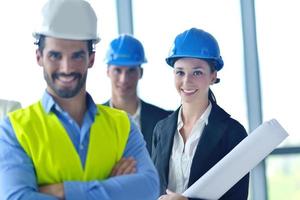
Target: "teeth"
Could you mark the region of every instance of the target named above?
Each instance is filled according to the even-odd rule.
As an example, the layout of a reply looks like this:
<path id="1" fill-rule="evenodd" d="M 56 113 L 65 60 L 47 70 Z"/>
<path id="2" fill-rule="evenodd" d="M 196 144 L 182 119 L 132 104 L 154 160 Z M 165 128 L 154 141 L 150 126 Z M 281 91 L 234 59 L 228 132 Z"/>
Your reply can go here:
<path id="1" fill-rule="evenodd" d="M 196 89 L 192 90 L 186 90 L 182 89 L 183 92 L 186 93 L 190 93 L 188 94 L 192 93 L 195 93 L 196 91 Z"/>
<path id="2" fill-rule="evenodd" d="M 59 76 L 59 78 L 58 79 L 63 82 L 70 82 L 74 80 L 76 78 L 73 76 Z"/>

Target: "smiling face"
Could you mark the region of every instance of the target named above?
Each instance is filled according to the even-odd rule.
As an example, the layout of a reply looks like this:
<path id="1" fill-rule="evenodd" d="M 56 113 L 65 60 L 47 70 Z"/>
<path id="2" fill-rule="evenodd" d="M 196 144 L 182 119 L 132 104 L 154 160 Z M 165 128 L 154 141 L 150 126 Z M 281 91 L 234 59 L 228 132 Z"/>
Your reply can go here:
<path id="1" fill-rule="evenodd" d="M 119 97 L 126 99 L 130 97 L 138 95 L 137 94 L 137 87 L 139 79 L 142 77 L 143 70 L 141 67 L 137 66 L 129 66 L 131 67 L 126 66 L 122 66 L 110 65 L 107 70 L 107 74 L 111 81 L 112 91 L 112 92 L 114 96 Z"/>
<path id="2" fill-rule="evenodd" d="M 200 103 L 204 101 L 208 101 L 208 96 L 209 86 L 214 83 L 217 75 L 216 71 L 212 72 L 210 67 L 207 61 L 201 59 L 191 58 L 181 58 L 176 61 L 174 65 L 175 86 L 178 92 L 181 97 L 182 103 L 191 103 L 195 102 Z"/>
<path id="3" fill-rule="evenodd" d="M 94 53 L 89 55 L 87 43 L 86 41 L 69 40 L 46 37 L 45 40 L 45 46 L 42 53 L 39 49 L 36 52 L 36 56 L 38 64 L 43 67 L 44 77 L 47 83 L 47 91 L 51 94 L 58 97 L 65 98 L 71 98 L 77 95 L 80 91 L 85 90 L 85 85 L 87 76 L 87 72 L 88 68 L 92 66 L 94 62 Z"/>

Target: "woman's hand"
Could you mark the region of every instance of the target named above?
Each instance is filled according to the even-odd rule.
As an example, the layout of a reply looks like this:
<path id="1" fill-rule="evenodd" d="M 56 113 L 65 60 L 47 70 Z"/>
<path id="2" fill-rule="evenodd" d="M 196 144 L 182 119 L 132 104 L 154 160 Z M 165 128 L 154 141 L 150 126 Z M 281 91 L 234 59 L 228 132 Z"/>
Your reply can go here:
<path id="1" fill-rule="evenodd" d="M 178 193 L 175 193 L 167 189 L 166 192 L 166 194 L 161 196 L 160 196 L 158 200 L 188 200 L 187 198 Z"/>

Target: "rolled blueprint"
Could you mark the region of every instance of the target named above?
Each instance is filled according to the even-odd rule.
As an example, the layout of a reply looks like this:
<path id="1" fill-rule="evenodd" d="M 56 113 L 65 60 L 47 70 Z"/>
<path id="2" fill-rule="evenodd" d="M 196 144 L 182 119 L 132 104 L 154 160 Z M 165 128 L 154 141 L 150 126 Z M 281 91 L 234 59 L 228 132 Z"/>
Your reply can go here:
<path id="1" fill-rule="evenodd" d="M 289 135 L 278 122 L 277 120 L 273 119 L 262 124 L 253 131 L 223 158 L 201 177 L 183 193 L 184 196 L 194 198 L 213 199 L 218 199 L 233 186 L 270 153 Z"/>

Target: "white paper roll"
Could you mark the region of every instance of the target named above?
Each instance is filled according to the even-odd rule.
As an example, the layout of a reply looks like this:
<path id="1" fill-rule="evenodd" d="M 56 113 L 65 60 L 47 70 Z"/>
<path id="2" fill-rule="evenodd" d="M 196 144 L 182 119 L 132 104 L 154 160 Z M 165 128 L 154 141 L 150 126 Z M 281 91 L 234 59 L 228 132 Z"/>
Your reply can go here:
<path id="1" fill-rule="evenodd" d="M 279 145 L 288 135 L 288 134 L 278 122 L 277 120 L 273 119 L 262 124 L 253 131 L 223 158 L 184 192 L 183 195 L 187 197 L 195 198 L 214 199 L 218 199 L 243 177 Z"/>

